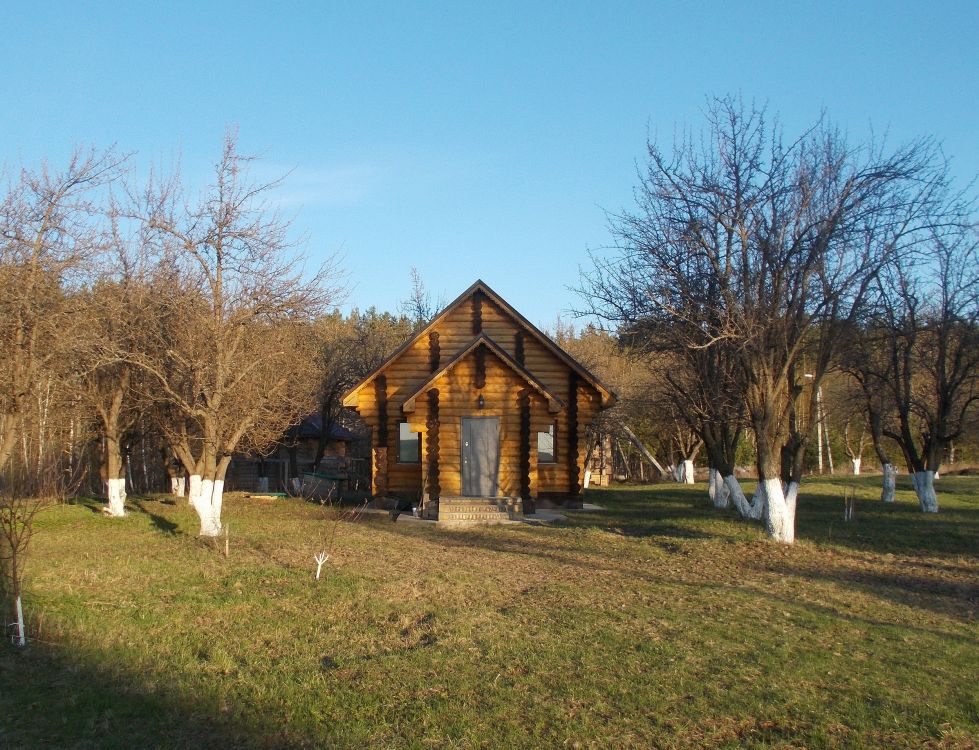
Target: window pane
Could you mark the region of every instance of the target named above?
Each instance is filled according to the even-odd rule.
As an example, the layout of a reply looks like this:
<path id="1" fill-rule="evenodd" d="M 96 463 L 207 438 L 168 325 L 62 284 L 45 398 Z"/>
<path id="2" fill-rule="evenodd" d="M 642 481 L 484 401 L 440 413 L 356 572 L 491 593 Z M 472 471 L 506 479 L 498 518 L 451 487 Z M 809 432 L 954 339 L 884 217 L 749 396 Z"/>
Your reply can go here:
<path id="1" fill-rule="evenodd" d="M 553 423 L 547 432 L 537 432 L 538 452 L 538 463 L 551 463 L 555 461 L 554 436 L 555 429 Z"/>
<path id="2" fill-rule="evenodd" d="M 420 460 L 420 433 L 410 431 L 409 424 L 404 422 L 399 424 L 399 450 L 398 461 L 401 463 L 418 463 Z"/>

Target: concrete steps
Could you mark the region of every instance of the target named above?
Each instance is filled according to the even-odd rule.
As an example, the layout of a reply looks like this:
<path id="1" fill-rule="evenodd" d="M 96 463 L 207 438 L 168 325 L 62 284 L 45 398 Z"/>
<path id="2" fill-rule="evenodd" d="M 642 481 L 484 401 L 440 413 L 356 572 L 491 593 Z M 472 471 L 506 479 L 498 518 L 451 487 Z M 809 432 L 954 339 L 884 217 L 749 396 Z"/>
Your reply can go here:
<path id="1" fill-rule="evenodd" d="M 515 523 L 522 519 L 522 501 L 518 498 L 484 498 L 462 497 L 441 497 L 439 503 L 439 518 L 438 522 L 440 526 L 453 527 Z"/>

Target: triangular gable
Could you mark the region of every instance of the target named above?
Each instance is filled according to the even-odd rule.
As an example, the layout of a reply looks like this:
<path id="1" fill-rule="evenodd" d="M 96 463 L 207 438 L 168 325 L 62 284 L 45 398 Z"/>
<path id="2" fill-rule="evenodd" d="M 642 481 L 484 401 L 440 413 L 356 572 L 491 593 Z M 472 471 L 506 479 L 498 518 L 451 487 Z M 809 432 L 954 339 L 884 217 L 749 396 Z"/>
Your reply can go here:
<path id="1" fill-rule="evenodd" d="M 353 407 L 357 405 L 357 394 L 361 389 L 369 384 L 394 361 L 420 339 L 425 336 L 460 305 L 479 290 L 501 308 L 545 347 L 580 376 L 600 394 L 602 408 L 613 405 L 617 400 L 616 395 L 580 363 L 542 332 L 481 280 L 477 281 L 450 303 L 424 327 L 397 349 L 372 372 L 344 394 L 342 402 L 344 406 Z"/>
<path id="2" fill-rule="evenodd" d="M 433 386 L 435 382 L 446 374 L 480 346 L 484 346 L 490 351 L 505 365 L 526 382 L 547 401 L 550 413 L 558 413 L 564 406 L 563 401 L 549 391 L 545 385 L 522 366 L 486 334 L 482 333 L 474 338 L 464 349 L 447 363 L 432 374 L 430 378 L 405 400 L 401 408 L 406 414 L 414 411 L 416 398 Z"/>

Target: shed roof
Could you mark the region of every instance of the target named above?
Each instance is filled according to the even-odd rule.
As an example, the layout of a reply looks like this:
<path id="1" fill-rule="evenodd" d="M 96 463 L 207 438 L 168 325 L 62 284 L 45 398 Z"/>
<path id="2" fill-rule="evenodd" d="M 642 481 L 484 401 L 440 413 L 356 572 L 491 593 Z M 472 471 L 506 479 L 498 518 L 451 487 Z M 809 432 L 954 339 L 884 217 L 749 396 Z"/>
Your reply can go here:
<path id="1" fill-rule="evenodd" d="M 310 439 L 318 439 L 322 436 L 323 428 L 322 416 L 318 414 L 313 414 L 302 419 L 300 423 L 289 428 L 285 433 L 289 438 Z M 328 439 L 334 441 L 351 442 L 357 439 L 356 434 L 339 424 L 333 423 L 329 425 Z"/>

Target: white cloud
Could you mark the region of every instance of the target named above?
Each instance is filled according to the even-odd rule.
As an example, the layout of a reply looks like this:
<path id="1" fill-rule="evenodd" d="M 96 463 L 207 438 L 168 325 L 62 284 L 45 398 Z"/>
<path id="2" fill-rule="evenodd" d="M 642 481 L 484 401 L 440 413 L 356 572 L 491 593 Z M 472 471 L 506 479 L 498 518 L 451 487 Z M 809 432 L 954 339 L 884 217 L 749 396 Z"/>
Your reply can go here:
<path id="1" fill-rule="evenodd" d="M 272 200 L 282 208 L 323 207 L 350 207 L 362 204 L 380 184 L 384 175 L 382 169 L 370 164 L 353 164 L 322 168 L 302 167 L 289 168 L 276 165 L 264 164 L 261 169 L 262 175 L 259 179 L 275 179 L 283 176 L 283 182 L 272 194 Z"/>

